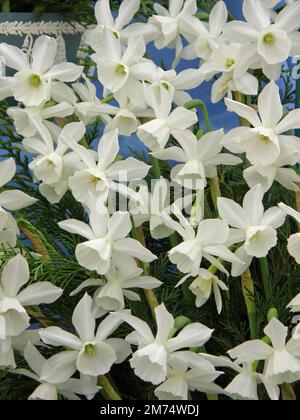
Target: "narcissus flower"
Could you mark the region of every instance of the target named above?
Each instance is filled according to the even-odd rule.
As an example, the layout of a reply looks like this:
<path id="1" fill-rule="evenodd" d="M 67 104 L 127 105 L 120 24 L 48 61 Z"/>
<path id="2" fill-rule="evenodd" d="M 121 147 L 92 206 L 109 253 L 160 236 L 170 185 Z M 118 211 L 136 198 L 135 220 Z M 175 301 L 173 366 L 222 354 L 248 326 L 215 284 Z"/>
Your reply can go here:
<path id="1" fill-rule="evenodd" d="M 12 373 L 25 376 L 40 383 L 33 393 L 29 396 L 28 400 L 57 400 L 59 394 L 68 400 L 81 400 L 77 395 L 82 395 L 87 396 L 98 394 L 99 388 L 96 383 L 96 379 L 92 380 L 83 376 L 81 379 L 69 379 L 64 382 L 60 382 L 60 379 L 56 377 L 57 370 L 53 369 L 47 376 L 47 381 L 40 379 L 47 374 L 47 370 L 52 363 L 50 358 L 48 362 L 32 343 L 28 343 L 24 352 L 24 358 L 31 370 L 25 369 L 16 369 L 12 371 Z"/>
<path id="2" fill-rule="evenodd" d="M 132 228 L 129 213 L 125 212 L 116 212 L 110 217 L 107 209 L 101 205 L 92 205 L 89 211 L 89 225 L 74 219 L 67 220 L 59 223 L 60 227 L 70 233 L 77 234 L 87 239 L 87 241 L 77 245 L 75 253 L 78 261 L 80 265 L 90 270 L 94 270 L 103 275 L 108 272 L 113 262 L 126 264 L 133 262 L 133 258 L 137 258 L 142 261 L 147 262 L 153 261 L 156 257 L 136 240 L 127 237 Z"/>
<path id="3" fill-rule="evenodd" d="M 63 382 L 69 379 L 77 370 L 83 374 L 94 376 L 103 375 L 110 371 L 112 365 L 116 363 L 121 363 L 128 357 L 131 352 L 130 346 L 123 339 L 107 338 L 123 323 L 120 319 L 110 315 L 103 320 L 95 333 L 96 322 L 92 312 L 92 298 L 86 294 L 80 301 L 76 307 L 73 314 L 72 321 L 74 327 L 78 335 L 74 335 L 57 327 L 50 327 L 40 331 L 40 335 L 44 343 L 52 346 L 65 347 L 69 350 L 61 358 L 59 353 L 48 362 L 48 366 L 41 379 L 46 382 L 52 377 L 53 373 L 49 367 L 55 368 L 58 373 L 57 381 Z"/>
<path id="4" fill-rule="evenodd" d="M 16 70 L 16 74 L 12 77 L 0 78 L 0 98 L 3 99 L 12 96 L 18 101 L 29 107 L 34 106 L 39 106 L 51 98 L 51 82 L 55 80 L 63 82 L 73 82 L 79 78 L 82 72 L 83 67 L 70 63 L 64 63 L 53 65 L 57 51 L 57 43 L 55 39 L 47 36 L 41 36 L 35 42 L 32 52 L 32 60 L 30 61 L 24 52 L 20 48 L 3 43 L 0 44 L 0 54 L 5 60 L 6 65 Z"/>
<path id="5" fill-rule="evenodd" d="M 299 335 L 294 334 L 290 340 L 286 342 L 288 334 L 288 328 L 283 325 L 279 320 L 273 318 L 264 330 L 265 335 L 271 338 L 272 346 L 265 343 L 259 340 L 254 340 L 246 342 L 228 352 L 231 358 L 237 359 L 238 363 L 243 362 L 247 363 L 261 360 L 265 361 L 265 366 L 264 373 L 267 379 L 269 378 L 277 384 L 296 382 L 300 377 L 300 364 L 299 339 Z"/>
<path id="6" fill-rule="evenodd" d="M 213 331 L 199 323 L 194 323 L 187 326 L 180 331 L 177 336 L 170 338 L 170 334 L 174 326 L 175 321 L 173 317 L 167 310 L 163 303 L 155 309 L 157 328 L 156 336 L 154 336 L 147 323 L 138 318 L 123 312 L 113 314 L 113 316 L 126 322 L 134 328 L 134 332 L 128 335 L 125 339 L 132 345 L 138 346 L 138 350 L 134 353 L 130 361 L 131 366 L 134 370 L 136 375 L 143 380 L 151 383 L 157 385 L 165 381 L 167 377 L 168 363 L 171 355 L 179 354 L 176 351 L 191 347 L 199 347 L 205 344 L 210 338 Z"/>
<path id="7" fill-rule="evenodd" d="M 54 302 L 62 295 L 63 290 L 55 286 L 48 282 L 40 282 L 34 283 L 22 289 L 29 281 L 29 268 L 26 259 L 19 254 L 8 261 L 2 272 L 0 286 L 0 338 L 4 339 L 8 337 L 17 336 L 30 326 L 30 318 L 24 307 L 29 306 L 33 306 L 42 304 L 49 304 Z"/>
<path id="8" fill-rule="evenodd" d="M 290 112 L 283 119 L 283 108 L 280 97 L 279 88 L 274 82 L 270 82 L 263 90 L 259 96 L 258 101 L 258 114 L 253 108 L 227 98 L 225 101 L 229 111 L 234 112 L 249 122 L 253 128 L 247 127 L 241 127 L 233 130 L 228 133 L 224 140 L 225 147 L 235 153 L 239 150 L 240 153 L 246 152 L 247 157 L 251 164 L 261 166 L 270 165 L 274 164 L 281 154 L 281 144 L 293 149 L 295 153 L 299 153 L 300 149 L 298 138 L 292 135 L 283 135 L 288 131 L 300 128 L 300 110 L 296 109 Z"/>
<path id="9" fill-rule="evenodd" d="M 225 198 L 218 198 L 218 208 L 221 218 L 229 224 L 233 228 L 230 233 L 230 239 L 231 243 L 244 243 L 235 253 L 244 264 L 233 264 L 232 274 L 236 276 L 240 275 L 251 263 L 253 257 L 262 258 L 266 256 L 271 248 L 277 244 L 277 234 L 276 229 L 283 225 L 285 218 L 283 211 L 277 207 L 272 207 L 265 212 L 263 204 L 264 189 L 259 183 L 249 191 L 245 196 L 243 202 L 243 208 L 232 200 Z"/>
<path id="10" fill-rule="evenodd" d="M 281 64 L 291 57 L 299 55 L 299 35 L 296 30 L 300 27 L 300 4 L 297 2 L 287 6 L 277 15 L 275 15 L 275 21 L 272 20 L 273 14 L 260 0 L 244 0 L 243 7 L 243 13 L 247 22 L 237 21 L 228 22 L 224 30 L 225 37 L 232 42 L 242 44 L 248 48 L 253 50 L 253 55 L 261 60 L 261 66 L 266 76 L 273 80 L 279 79 L 281 71 Z"/>

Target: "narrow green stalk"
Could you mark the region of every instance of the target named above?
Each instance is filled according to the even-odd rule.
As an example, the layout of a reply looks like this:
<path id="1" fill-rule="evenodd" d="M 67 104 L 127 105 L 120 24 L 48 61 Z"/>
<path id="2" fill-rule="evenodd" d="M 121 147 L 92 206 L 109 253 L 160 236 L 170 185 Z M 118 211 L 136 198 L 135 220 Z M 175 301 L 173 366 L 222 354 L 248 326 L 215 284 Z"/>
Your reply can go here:
<path id="1" fill-rule="evenodd" d="M 110 96 L 109 96 L 101 100 L 100 102 L 104 104 L 108 103 L 114 100 L 114 96 L 112 95 Z"/>
<path id="2" fill-rule="evenodd" d="M 218 176 L 212 178 L 210 187 L 212 200 L 214 205 L 215 210 L 218 214 L 218 207 L 217 203 L 218 197 L 221 197 L 221 194 L 219 180 Z"/>
<path id="3" fill-rule="evenodd" d="M 2 0 L 2 2 L 1 9 L 2 13 L 10 13 L 11 9 L 10 2 L 10 0 Z"/>
<path id="4" fill-rule="evenodd" d="M 119 393 L 114 387 L 107 377 L 105 376 L 99 376 L 98 379 L 98 384 L 101 388 L 104 393 L 109 400 L 117 401 L 118 400 L 122 400 L 122 398 Z"/>
<path id="5" fill-rule="evenodd" d="M 190 218 L 192 226 L 195 222 L 196 225 L 198 225 L 204 210 L 202 205 L 204 201 L 204 200 L 203 196 L 204 192 L 203 190 L 198 190 L 196 193 L 196 197 L 195 202 L 192 208 L 191 212 L 191 216 Z"/>
<path id="6" fill-rule="evenodd" d="M 174 248 L 179 244 L 178 237 L 176 232 L 174 232 L 170 237 L 169 239 L 171 247 Z"/>
<path id="7" fill-rule="evenodd" d="M 156 298 L 154 291 L 152 289 L 146 290 L 145 289 L 144 294 L 145 296 L 152 313 L 152 314 L 155 319 L 155 308 L 160 305 L 159 304 Z M 144 232 L 142 226 L 137 228 L 136 229 L 136 238 L 145 248 L 146 246 Z M 147 262 L 143 264 L 144 273 L 149 276 L 150 270 L 150 266 Z"/>
<path id="8" fill-rule="evenodd" d="M 186 103 L 184 106 L 186 109 L 191 110 L 198 107 L 200 108 L 203 115 L 204 122 L 206 127 L 206 131 L 208 132 L 212 131 L 212 127 L 207 108 L 205 104 L 202 100 L 198 99 L 194 99 L 196 100 L 192 100 Z"/>
<path id="9" fill-rule="evenodd" d="M 152 171 L 155 178 L 156 179 L 160 179 L 161 177 L 161 173 L 160 169 L 159 162 L 155 157 L 151 155 L 151 159 Z"/>
<path id="10" fill-rule="evenodd" d="M 257 316 L 255 300 L 255 291 L 254 284 L 252 279 L 250 270 L 248 269 L 242 274 L 241 278 L 242 290 L 247 310 L 251 339 L 253 340 L 258 338 L 258 333 Z"/>
<path id="11" fill-rule="evenodd" d="M 272 288 L 268 263 L 268 261 L 266 257 L 260 259 L 260 265 L 262 278 L 265 295 L 266 299 L 269 300 L 271 299 L 272 295 Z"/>

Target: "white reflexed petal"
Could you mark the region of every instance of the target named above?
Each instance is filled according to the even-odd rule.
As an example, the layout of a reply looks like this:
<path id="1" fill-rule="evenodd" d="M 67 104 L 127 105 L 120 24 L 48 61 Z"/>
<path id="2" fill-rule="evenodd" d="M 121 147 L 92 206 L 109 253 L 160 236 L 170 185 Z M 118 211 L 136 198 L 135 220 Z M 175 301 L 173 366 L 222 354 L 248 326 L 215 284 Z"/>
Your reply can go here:
<path id="1" fill-rule="evenodd" d="M 92 314 L 92 298 L 87 294 L 85 294 L 76 307 L 73 314 L 72 318 L 72 322 L 81 340 L 85 342 L 93 341 L 95 336 L 95 325 L 96 325 L 94 316 Z"/>
<path id="2" fill-rule="evenodd" d="M 0 46 L 0 53 L 3 58 L 4 56 L 6 66 L 7 66 L 14 69 L 19 71 L 28 70 L 30 68 L 28 60 L 25 53 L 20 49 L 14 46 L 5 43 L 1 43 Z"/>
<path id="3" fill-rule="evenodd" d="M 190 347 L 200 347 L 204 345 L 210 338 L 214 330 L 212 330 L 202 324 L 198 323 L 194 323 L 187 326 L 181 331 L 179 333 L 176 337 L 169 340 L 167 344 L 167 348 L 171 351 L 175 351 L 183 348 Z"/>
<path id="4" fill-rule="evenodd" d="M 120 29 L 131 23 L 132 20 L 134 16 L 139 9 L 140 5 L 140 0 L 124 0 L 121 4 L 119 8 L 118 16 L 115 21 L 116 26 L 119 30 Z"/>
<path id="5" fill-rule="evenodd" d="M 54 346 L 60 346 L 72 349 L 73 350 L 80 350 L 82 343 L 78 338 L 72 334 L 57 327 L 50 327 L 41 330 L 39 334 L 44 343 Z"/>
<path id="6" fill-rule="evenodd" d="M 241 117 L 245 119 L 251 123 L 253 127 L 259 127 L 262 125 L 257 113 L 254 109 L 247 106 L 236 101 L 227 98 L 226 97 L 225 102 L 229 111 L 234 112 Z"/>
<path id="7" fill-rule="evenodd" d="M 15 174 L 16 170 L 16 166 L 14 161 L 13 158 L 9 158 L 11 159 L 4 160 L 1 162 L 0 163 L 0 187 L 4 186 L 6 184 L 10 181 L 11 181 Z"/>
<path id="8" fill-rule="evenodd" d="M 278 350 L 282 350 L 285 348 L 287 336 L 288 334 L 288 328 L 283 325 L 280 321 L 275 318 L 273 318 L 264 330 L 264 333 L 271 339 L 273 347 Z"/>
<path id="9" fill-rule="evenodd" d="M 5 266 L 2 272 L 1 282 L 3 286 L 4 292 L 6 297 L 10 297 L 15 298 L 22 286 L 23 286 L 28 282 L 30 277 L 28 264 L 25 258 L 20 254 L 9 260 Z"/>
<path id="10" fill-rule="evenodd" d="M 259 226 L 264 213 L 263 199 L 265 191 L 263 187 L 259 183 L 249 191 L 245 196 L 243 202 L 243 207 L 252 226 Z"/>
<path id="11" fill-rule="evenodd" d="M 262 341 L 258 340 L 254 340 L 249 342 L 246 342 L 236 347 L 228 352 L 228 353 L 232 359 L 237 359 L 243 362 L 252 362 L 256 360 L 264 360 L 268 359 L 273 352 L 273 348 Z"/>
<path id="12" fill-rule="evenodd" d="M 249 225 L 249 221 L 244 211 L 241 206 L 236 203 L 232 200 L 225 198 L 218 198 L 218 208 L 221 218 L 225 221 L 231 226 L 236 228 L 243 229 Z"/>
<path id="13" fill-rule="evenodd" d="M 21 191 L 16 190 L 12 190 L 10 191 L 3 191 L 0 195 L 0 206 L 12 211 L 19 210 L 25 207 L 32 205 L 37 202 L 37 200 L 24 193 Z"/>
<path id="14" fill-rule="evenodd" d="M 63 82 L 74 82 L 80 77 L 83 70 L 83 67 L 76 65 L 72 63 L 62 63 L 60 64 L 55 65 L 43 76 L 47 79 L 50 80 L 54 79 Z"/>
<path id="15" fill-rule="evenodd" d="M 75 351 L 64 351 L 57 354 L 48 359 L 43 366 L 41 374 L 41 380 L 46 381 L 53 384 L 58 384 L 62 383 L 66 381 L 74 374 L 76 370 L 76 366 L 77 352 Z"/>
<path id="16" fill-rule="evenodd" d="M 29 286 L 24 290 L 19 293 L 17 297 L 20 303 L 24 306 L 34 306 L 42 304 L 50 304 L 54 302 L 62 296 L 64 290 L 53 285 L 49 282 L 39 282 Z"/>
<path id="17" fill-rule="evenodd" d="M 53 65 L 57 51 L 57 41 L 53 38 L 45 35 L 40 37 L 35 41 L 32 53 L 32 71 L 42 74 L 46 72 Z"/>
<path id="18" fill-rule="evenodd" d="M 114 245 L 114 250 L 126 254 L 130 256 L 135 257 L 145 262 L 151 262 L 157 258 L 152 252 L 148 250 L 141 244 L 138 241 L 131 238 L 124 238 L 126 239 L 121 239 L 115 242 Z"/>
<path id="19" fill-rule="evenodd" d="M 294 257 L 297 263 L 300 264 L 300 234 L 298 233 L 291 236 L 288 241 L 288 251 L 291 256 Z"/>
<path id="20" fill-rule="evenodd" d="M 157 342 L 162 343 L 166 341 L 170 332 L 174 325 L 174 319 L 172 315 L 168 312 L 164 304 L 162 304 L 156 308 L 155 309 L 156 320 L 157 326 L 157 333 L 156 338 Z"/>
<path id="21" fill-rule="evenodd" d="M 258 30 L 262 30 L 261 29 L 269 26 L 270 24 L 270 14 L 266 8 L 264 6 L 260 0 L 245 0 L 243 4 L 243 13 L 248 23 L 254 28 Z"/>
<path id="22" fill-rule="evenodd" d="M 281 119 L 283 114 L 283 107 L 281 103 L 280 95 L 278 86 L 272 81 L 264 88 L 258 99 L 258 105 L 260 116 L 262 120 L 263 126 L 266 128 L 275 128 L 278 123 Z"/>

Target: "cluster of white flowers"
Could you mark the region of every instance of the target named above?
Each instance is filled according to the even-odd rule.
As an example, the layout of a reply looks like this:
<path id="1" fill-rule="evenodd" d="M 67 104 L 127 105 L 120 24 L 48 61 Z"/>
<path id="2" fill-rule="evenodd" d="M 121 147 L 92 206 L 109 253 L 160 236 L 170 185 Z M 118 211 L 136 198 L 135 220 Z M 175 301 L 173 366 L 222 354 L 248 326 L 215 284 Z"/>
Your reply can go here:
<path id="1" fill-rule="evenodd" d="M 235 399 L 258 399 L 258 385 L 262 383 L 271 399 L 280 399 L 280 385 L 300 380 L 300 333 L 297 327 L 287 344 L 288 328 L 274 317 L 263 331 L 268 338 L 246 342 L 228 352 L 230 358 L 203 354 L 203 347 L 211 338 L 214 331 L 201 324 L 173 317 L 163 303 L 152 308 L 157 326 L 155 335 L 147 323 L 133 315 L 126 305 L 130 301 L 141 301 L 138 289 L 152 294 L 152 289 L 163 287 L 163 282 L 149 275 L 148 266 L 157 258 L 136 234 L 147 224 L 153 240 L 176 237 L 177 241 L 169 252 L 169 260 L 184 276 L 177 287 L 192 278 L 189 289 L 196 299 L 195 307 L 200 308 L 214 295 L 218 314 L 222 311 L 222 292 L 228 291 L 228 284 L 217 277 L 217 271 L 236 278 L 246 272 L 254 258 L 264 258 L 277 243 L 277 229 L 284 225 L 287 214 L 300 222 L 300 213 L 282 203 L 265 211 L 263 197 L 276 181 L 284 188 L 297 191 L 300 177 L 293 168 L 300 160 L 300 141 L 292 132 L 300 127 L 300 109 L 285 113 L 276 81 L 280 78 L 282 65 L 288 58 L 300 55 L 300 2 L 290 0 L 278 13 L 278 1 L 243 0 L 244 21 L 229 20 L 225 2 L 217 1 L 206 21 L 199 20 L 196 0 L 169 0 L 169 10 L 158 4 L 147 23 L 133 20 L 140 7 L 140 0 L 123 0 L 117 16 L 111 13 L 109 0 L 98 0 L 95 7 L 97 26 L 88 30 L 86 40 L 93 51 L 91 58 L 97 68 L 97 77 L 103 88 L 103 96 L 83 71 L 83 67 L 70 63 L 54 65 L 57 45 L 55 40 L 47 36 L 39 36 L 29 54 L 13 46 L 1 42 L 0 51 L 6 66 L 16 70 L 14 76 L 0 78 L 0 99 L 12 98 L 18 103 L 7 110 L 22 141 L 23 152 L 30 156 L 29 168 L 41 194 L 53 205 L 60 202 L 68 190 L 82 206 L 89 221 L 70 219 L 59 222 L 60 229 L 85 239 L 74 250 L 78 264 L 97 278 L 86 279 L 71 295 L 75 296 L 87 287 L 94 291 L 93 298 L 85 293 L 72 313 L 73 333 L 54 326 L 38 330 L 30 330 L 30 312 L 23 307 L 54 303 L 64 291 L 48 282 L 37 282 L 27 285 L 30 278 L 28 263 L 17 246 L 18 225 L 10 212 L 32 204 L 36 201 L 18 190 L 0 192 L 0 245 L 16 248 L 16 256 L 3 267 L 0 285 L 0 366 L 37 381 L 40 385 L 29 398 L 54 400 L 61 396 L 67 399 L 79 399 L 78 394 L 92 400 L 99 390 L 97 378 L 110 372 L 112 366 L 130 358 L 131 368 L 140 379 L 155 385 L 155 396 L 162 400 L 187 400 L 190 391 L 225 395 Z M 243 173 L 249 189 L 241 205 L 229 198 L 218 197 L 215 204 L 220 218 L 206 219 L 200 201 L 206 186 L 218 178 L 218 165 L 233 167 L 242 163 L 244 158 L 251 164 Z M 226 134 L 222 131 L 199 130 L 197 108 L 199 101 L 193 101 L 189 91 L 213 79 L 211 102 L 225 101 L 227 109 L 240 117 L 241 125 Z M 118 135 L 127 136 L 136 135 L 149 150 L 152 166 L 134 157 L 121 158 Z M 176 50 L 172 69 L 162 69 L 150 58 L 147 48 L 152 41 L 158 50 L 166 48 Z M 13 158 L 0 162 L 0 188 L 12 179 L 16 170 Z M 104 132 L 95 148 L 87 142 L 89 127 L 96 121 L 102 121 Z M 228 368 L 236 374 L 234 380 L 224 389 L 214 383 L 222 373 L 217 367 Z M 295 233 L 288 241 L 288 251 L 300 265 L 300 233 Z M 160 161 L 175 161 L 167 180 L 159 174 Z M 48 346 L 65 349 L 46 360 L 38 349 Z M 198 67 L 176 72 L 177 65 L 182 60 L 198 60 Z M 14 351 L 21 352 L 30 369 L 16 369 Z M 125 339 L 113 336 L 123 323 L 134 329 Z M 242 103 L 240 96 L 258 96 L 258 106 Z M 288 305 L 293 312 L 300 312 L 300 294 Z M 269 80 L 259 95 L 258 72 Z M 151 190 L 148 183 L 150 170 L 156 179 Z M 175 188 L 175 194 L 170 194 L 170 181 Z M 264 361 L 264 368 L 259 370 L 259 361 Z M 188 217 L 187 207 L 193 207 Z"/>

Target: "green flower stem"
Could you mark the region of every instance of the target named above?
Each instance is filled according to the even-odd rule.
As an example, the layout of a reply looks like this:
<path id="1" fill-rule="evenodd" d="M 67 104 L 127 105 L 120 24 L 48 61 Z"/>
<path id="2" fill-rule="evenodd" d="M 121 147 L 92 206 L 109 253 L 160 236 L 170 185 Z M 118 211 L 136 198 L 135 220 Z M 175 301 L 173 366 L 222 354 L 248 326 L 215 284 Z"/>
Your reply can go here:
<path id="1" fill-rule="evenodd" d="M 171 247 L 174 248 L 179 244 L 178 237 L 176 232 L 174 232 L 170 237 L 170 239 L 169 237 Z"/>
<path id="2" fill-rule="evenodd" d="M 254 284 L 252 279 L 250 270 L 248 269 L 242 274 L 241 278 L 242 290 L 247 310 L 251 339 L 253 340 L 259 338 L 258 331 L 257 314 L 255 300 L 255 291 Z"/>
<path id="3" fill-rule="evenodd" d="M 144 293 L 145 296 L 152 313 L 152 314 L 155 319 L 155 308 L 160 305 L 159 304 L 153 290 L 149 289 L 150 290 L 145 290 Z M 136 238 L 145 248 L 146 246 L 144 232 L 142 226 L 139 227 L 135 229 L 136 234 Z M 150 265 L 147 263 L 143 263 L 144 274 L 149 275 L 150 273 Z"/>
<path id="4" fill-rule="evenodd" d="M 186 103 L 184 106 L 186 109 L 191 110 L 198 107 L 199 108 L 200 108 L 202 113 L 206 129 L 207 133 L 208 132 L 212 131 L 212 127 L 207 108 L 205 104 L 202 100 L 198 99 L 194 100 L 192 100 Z"/>
<path id="5" fill-rule="evenodd" d="M 112 95 L 109 96 L 101 100 L 100 102 L 104 104 L 108 103 L 114 100 L 114 96 Z"/>
<path id="6" fill-rule="evenodd" d="M 10 13 L 11 9 L 10 4 L 10 0 L 2 0 L 1 9 L 2 13 Z"/>
<path id="7" fill-rule="evenodd" d="M 272 294 L 272 288 L 268 263 L 268 261 L 266 257 L 260 259 L 260 265 L 262 278 L 265 296 L 267 300 L 271 300 Z"/>
<path id="8" fill-rule="evenodd" d="M 159 162 L 155 157 L 151 155 L 151 159 L 152 171 L 155 179 L 160 179 L 161 177 L 161 173 L 160 169 Z"/>
<path id="9" fill-rule="evenodd" d="M 213 178 L 212 177 L 210 187 L 212 200 L 214 205 L 215 210 L 218 214 L 218 207 L 217 203 L 218 197 L 221 197 L 221 192 L 220 190 L 219 177 L 217 176 Z"/>
<path id="10" fill-rule="evenodd" d="M 112 384 L 106 376 L 99 376 L 98 379 L 98 384 L 101 388 L 104 393 L 109 400 L 117 401 L 118 400 L 122 400 L 122 398 L 119 393 Z"/>

